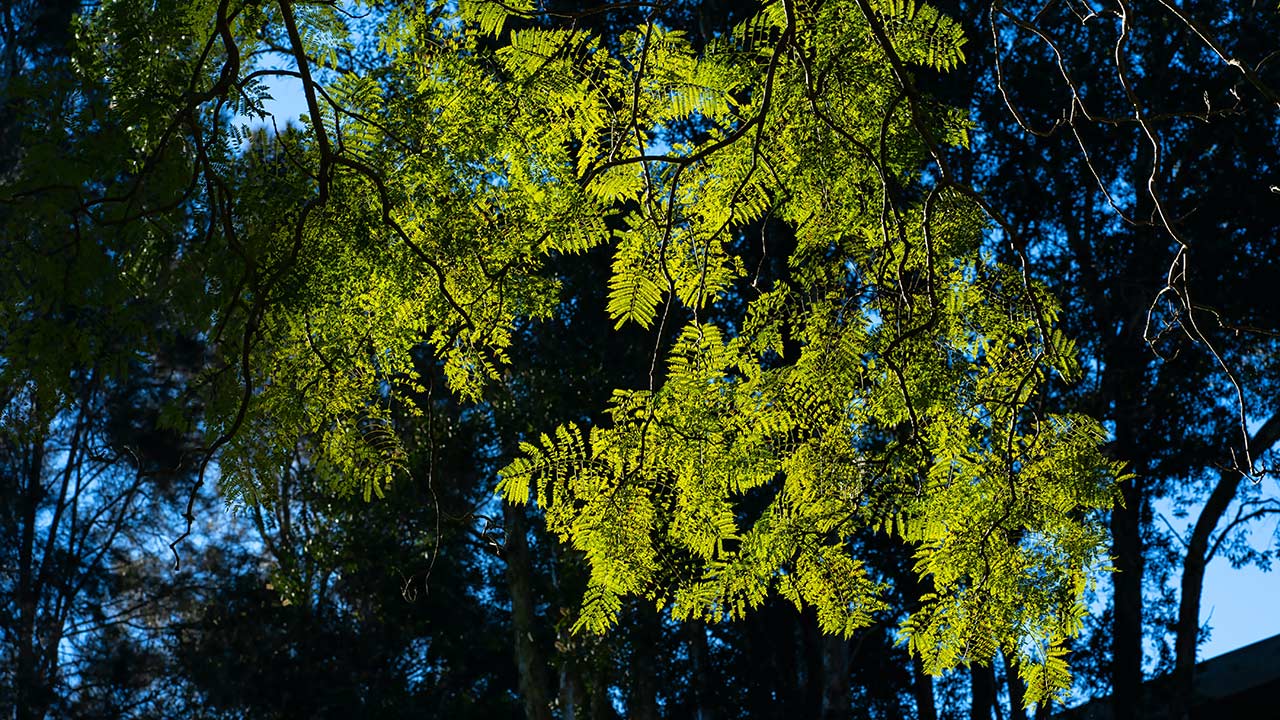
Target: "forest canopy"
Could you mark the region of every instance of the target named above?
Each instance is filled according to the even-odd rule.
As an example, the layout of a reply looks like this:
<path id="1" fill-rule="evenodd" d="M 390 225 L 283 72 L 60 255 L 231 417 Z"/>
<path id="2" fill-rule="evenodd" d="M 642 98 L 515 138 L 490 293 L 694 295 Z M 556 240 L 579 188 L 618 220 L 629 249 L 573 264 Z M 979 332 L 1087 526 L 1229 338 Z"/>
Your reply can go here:
<path id="1" fill-rule="evenodd" d="M 352 578 L 408 575 L 399 593 L 494 597 L 474 588 L 505 572 L 504 597 L 484 611 L 510 615 L 512 690 L 528 719 L 613 713 L 608 637 L 625 640 L 633 664 L 643 653 L 676 653 L 707 673 L 714 632 L 735 633 L 784 604 L 813 638 L 801 641 L 843 688 L 832 699 L 815 689 L 824 718 L 850 710 L 850 639 L 881 642 L 907 678 L 883 706 L 934 718 L 934 677 L 965 668 L 974 709 L 1008 703 L 1012 717 L 1067 700 L 1072 647 L 1123 712 L 1144 670 L 1144 574 L 1148 555 L 1164 537 L 1184 547 L 1149 562 L 1160 588 L 1182 573 L 1169 663 L 1191 683 L 1204 565 L 1220 550 L 1242 564 L 1270 558 L 1246 542 L 1248 524 L 1278 509 L 1263 483 L 1280 420 L 1271 398 L 1276 302 L 1258 291 L 1275 271 L 1271 260 L 1246 262 L 1274 238 L 1274 134 L 1238 148 L 1243 127 L 1272 127 L 1277 103 L 1258 29 L 1219 33 L 1242 18 L 1191 14 L 1170 3 L 1146 9 L 1183 29 L 1188 51 L 1155 65 L 1162 43 L 1125 1 L 1089 11 L 914 0 L 600 5 L 475 0 L 431 4 L 111 0 L 4 4 L 4 85 L 0 86 L 0 422 L 6 492 L 4 696 L 28 719 L 89 702 L 90 672 L 105 662 L 84 642 L 141 633 L 108 617 L 183 627 L 152 651 L 190 695 L 235 705 L 217 679 L 252 651 L 217 633 L 211 597 L 247 598 L 213 580 L 221 568 L 338 629 L 401 613 Z M 663 696 L 650 676 L 627 691 L 626 714 L 676 715 L 680 701 L 711 707 L 710 691 L 689 685 L 689 701 Z M 1226 172 L 1240 206 L 1216 206 L 1186 174 Z M 299 87 L 306 106 L 297 125 L 272 114 L 272 88 Z M 1155 525 L 1153 502 L 1199 512 L 1185 531 Z M 248 523 L 257 543 L 227 551 L 219 529 Z M 689 648 L 663 650 L 662 638 L 688 636 Z M 560 700 L 552 701 L 550 668 L 560 668 Z M 58 667 L 73 645 L 82 667 Z M 1196 80 L 1196 53 L 1215 60 Z"/>

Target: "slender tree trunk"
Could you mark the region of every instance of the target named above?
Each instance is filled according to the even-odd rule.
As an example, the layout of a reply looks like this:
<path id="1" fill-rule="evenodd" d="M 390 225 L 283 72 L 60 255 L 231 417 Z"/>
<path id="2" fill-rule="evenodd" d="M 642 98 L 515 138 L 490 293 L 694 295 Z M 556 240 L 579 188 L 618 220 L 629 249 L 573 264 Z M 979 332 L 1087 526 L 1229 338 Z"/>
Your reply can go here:
<path id="1" fill-rule="evenodd" d="M 43 498 L 44 440 L 37 435 L 31 441 L 27 448 L 24 472 L 26 484 L 21 495 L 21 510 L 17 593 L 18 607 L 18 644 L 15 661 L 16 698 L 17 702 L 16 720 L 38 720 L 45 716 L 46 690 L 39 669 L 39 650 L 36 631 L 40 592 L 35 554 L 35 538 L 38 509 Z"/>
<path id="2" fill-rule="evenodd" d="M 561 720 L 577 720 L 577 714 L 583 703 L 583 687 L 575 661 L 567 657 L 560 671 L 559 704 L 561 712 Z"/>
<path id="3" fill-rule="evenodd" d="M 1143 410 L 1134 391 L 1147 386 L 1148 351 L 1142 338 L 1142 323 L 1138 316 L 1129 316 L 1121 326 L 1121 330 L 1103 351 L 1106 368 L 1102 383 L 1103 397 L 1112 400 L 1115 440 L 1112 448 L 1113 456 L 1125 462 L 1133 476 L 1121 484 L 1122 503 L 1111 510 L 1110 525 L 1112 538 L 1111 553 L 1116 572 L 1111 575 L 1113 586 L 1113 606 L 1111 675 L 1113 716 L 1115 720 L 1138 720 L 1143 706 L 1143 582 L 1145 571 L 1145 547 L 1142 530 L 1147 504 L 1149 463 L 1142 449 Z"/>
<path id="4" fill-rule="evenodd" d="M 970 715 L 971 720 L 992 720 L 992 714 L 996 701 L 994 668 L 990 665 L 979 665 L 975 663 L 970 665 L 971 694 Z"/>
<path id="5" fill-rule="evenodd" d="M 759 708 L 760 717 L 773 718 L 780 714 L 776 712 L 777 704 L 774 693 L 777 675 L 776 658 L 767 617 L 768 611 L 767 606 L 745 620 L 744 634 L 745 640 L 745 657 L 759 659 L 745 668 L 747 704 L 751 709 Z"/>
<path id="6" fill-rule="evenodd" d="M 1007 653 L 1002 653 L 1010 705 L 1009 720 L 1028 720 L 1024 704 L 1026 688 L 1018 674 L 1014 659 Z"/>
<path id="7" fill-rule="evenodd" d="M 618 716 L 608 692 L 609 684 L 609 678 L 608 665 L 601 662 L 592 662 L 590 676 L 590 720 L 618 720 Z"/>
<path id="8" fill-rule="evenodd" d="M 820 716 L 822 720 L 839 720 L 850 716 L 849 673 L 850 650 L 848 641 L 838 636 L 824 635 L 821 640 L 822 648 L 822 691 Z"/>
<path id="9" fill-rule="evenodd" d="M 631 673 L 630 704 L 627 715 L 631 720 L 658 720 L 657 686 L 655 662 L 661 630 L 656 612 L 649 605 L 639 605 L 633 613 L 633 625 L 631 629 Z"/>
<path id="10" fill-rule="evenodd" d="M 1111 516 L 1112 554 L 1117 572 L 1112 575 L 1114 605 L 1111 672 L 1113 713 L 1115 720 L 1137 720 L 1142 703 L 1143 619 L 1142 581 L 1145 568 L 1144 546 L 1141 536 L 1141 505 L 1145 500 L 1140 477 L 1134 477 L 1122 487 L 1124 507 L 1113 508 Z"/>
<path id="11" fill-rule="evenodd" d="M 707 627 L 702 621 L 690 620 L 682 625 L 681 630 L 685 637 L 688 648 L 692 673 L 691 683 L 694 696 L 694 720 L 717 720 L 716 695 L 714 689 L 718 684 L 715 670 L 712 664 L 707 637 Z"/>
<path id="12" fill-rule="evenodd" d="M 751 673 L 753 677 L 751 705 L 766 710 L 764 717 L 786 720 L 803 717 L 803 691 L 800 665 L 804 658 L 798 654 L 799 616 L 792 607 L 779 604 L 769 604 L 757 611 L 750 636 L 751 653 L 747 656 L 759 659 Z"/>
<path id="13" fill-rule="evenodd" d="M 934 695 L 933 678 L 924 671 L 920 658 L 912 657 L 912 666 L 913 683 L 912 690 L 916 705 L 916 719 L 921 720 L 938 720 Z"/>
<path id="14" fill-rule="evenodd" d="M 1175 639 L 1175 663 L 1170 711 L 1171 720 L 1189 720 L 1194 699 L 1194 684 L 1198 642 L 1200 607 L 1204 576 L 1211 555 L 1210 540 L 1235 496 L 1244 476 L 1233 470 L 1223 471 L 1200 513 L 1192 533 L 1184 560 L 1181 581 L 1181 593 Z M 1254 456 L 1280 441 L 1280 411 L 1269 418 L 1250 440 L 1250 449 Z"/>
<path id="15" fill-rule="evenodd" d="M 787 720 L 805 716 L 804 709 L 805 691 L 802 617 L 791 608 L 779 604 L 770 609 L 771 623 L 774 636 L 773 646 L 777 656 L 775 685 L 780 702 L 777 707 L 780 719 Z"/>
<path id="16" fill-rule="evenodd" d="M 657 686 L 654 675 L 652 652 L 647 650 L 639 654 L 645 659 L 637 657 L 632 666 L 632 671 L 634 675 L 634 682 L 631 695 L 631 705 L 628 709 L 627 717 L 633 720 L 658 720 L 657 691 Z"/>
<path id="17" fill-rule="evenodd" d="M 821 718 L 826 682 L 825 678 L 824 645 L 826 637 L 818 626 L 816 610 L 808 608 L 797 617 L 798 622 L 796 636 L 798 667 L 797 683 L 801 691 L 798 699 L 801 703 L 801 716 L 808 718 Z"/>
<path id="18" fill-rule="evenodd" d="M 526 534 L 527 528 L 523 509 L 508 503 L 503 503 L 506 548 L 505 552 L 507 581 L 512 603 L 512 623 L 514 634 L 514 650 L 517 667 L 519 688 L 527 720 L 552 720 L 548 690 L 550 686 L 546 660 L 535 639 L 535 604 L 532 585 L 532 568 Z"/>

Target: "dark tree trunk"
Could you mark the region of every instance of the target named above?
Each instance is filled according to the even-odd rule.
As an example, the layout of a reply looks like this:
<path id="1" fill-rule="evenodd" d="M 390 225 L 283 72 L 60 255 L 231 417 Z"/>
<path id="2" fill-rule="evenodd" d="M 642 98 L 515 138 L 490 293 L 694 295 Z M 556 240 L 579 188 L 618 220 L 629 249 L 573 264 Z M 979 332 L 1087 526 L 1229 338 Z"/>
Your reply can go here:
<path id="1" fill-rule="evenodd" d="M 774 658 L 771 668 L 767 669 L 774 692 L 773 716 L 781 720 L 803 717 L 803 688 L 801 682 L 803 655 L 799 652 L 801 630 L 798 626 L 800 618 L 790 606 L 775 605 L 765 608 L 761 614 L 766 617 L 769 644 Z"/>
<path id="2" fill-rule="evenodd" d="M 922 663 L 919 658 L 912 658 L 912 666 L 913 684 L 912 689 L 917 711 L 915 716 L 920 720 L 938 720 L 934 695 L 933 678 L 924 671 Z"/>
<path id="3" fill-rule="evenodd" d="M 777 669 L 773 666 L 776 661 L 766 616 L 768 607 L 745 619 L 743 656 L 750 658 L 760 658 L 759 662 L 751 663 L 742 674 L 746 680 L 746 705 L 762 718 L 773 718 L 778 714 L 774 709 L 777 705 L 774 694 L 777 673 Z"/>
<path id="4" fill-rule="evenodd" d="M 1007 653 L 1002 653 L 1010 705 L 1010 720 L 1028 720 L 1024 704 L 1026 688 L 1018 674 L 1015 660 Z"/>
<path id="5" fill-rule="evenodd" d="M 560 670 L 559 705 L 561 711 L 560 716 L 561 720 L 577 720 L 579 711 L 583 709 L 584 689 L 576 664 L 572 659 L 566 658 Z"/>
<path id="6" fill-rule="evenodd" d="M 519 689 L 527 720 L 552 720 L 548 689 L 550 685 L 546 659 L 535 639 L 535 604 L 532 585 L 532 568 L 526 534 L 527 528 L 523 509 L 504 502 L 506 576 L 511 597 L 515 657 L 517 666 Z"/>
<path id="7" fill-rule="evenodd" d="M 694 716 L 695 720 L 716 720 L 716 694 L 714 689 L 717 685 L 716 673 L 711 661 L 706 626 L 702 621 L 691 620 L 684 623 L 681 628 L 687 643 L 692 673 L 691 684 L 693 692 Z"/>
<path id="8" fill-rule="evenodd" d="M 1114 608 L 1111 670 L 1113 711 L 1115 720 L 1137 720 L 1142 703 L 1143 619 L 1142 579 L 1145 568 L 1144 548 L 1141 533 L 1141 507 L 1145 500 L 1140 477 L 1134 477 L 1121 487 L 1124 505 L 1113 509 L 1111 516 L 1112 546 L 1111 550 L 1117 572 L 1112 575 Z"/>
<path id="9" fill-rule="evenodd" d="M 1105 372 L 1102 383 L 1103 397 L 1112 400 L 1115 440 L 1112 446 L 1112 456 L 1126 463 L 1133 476 L 1121 484 L 1122 503 L 1111 510 L 1110 525 L 1112 538 L 1111 553 L 1116 572 L 1111 575 L 1113 591 L 1112 656 L 1111 660 L 1112 706 L 1115 720 L 1137 720 L 1143 701 L 1143 582 L 1145 570 L 1144 516 L 1148 511 L 1149 455 L 1143 451 L 1144 412 L 1135 390 L 1148 385 L 1148 349 L 1142 337 L 1142 316 L 1131 314 L 1121 325 L 1121 331 L 1104 349 Z"/>
<path id="10" fill-rule="evenodd" d="M 630 674 L 632 678 L 630 697 L 630 704 L 627 715 L 634 720 L 658 720 L 657 685 L 655 662 L 660 639 L 661 629 L 656 612 L 649 606 L 643 604 L 635 609 L 631 631 L 631 663 Z"/>
<path id="11" fill-rule="evenodd" d="M 44 717 L 47 694 L 44 679 L 39 671 L 40 660 L 36 629 L 40 593 L 35 554 L 35 538 L 38 510 L 43 497 L 44 443 L 42 438 L 38 438 L 27 447 L 25 474 L 26 484 L 20 496 L 22 505 L 21 511 L 17 594 L 18 606 L 18 644 L 15 661 L 16 702 L 16 720 L 38 720 Z"/>
<path id="12" fill-rule="evenodd" d="M 821 642 L 822 648 L 822 690 L 820 716 L 822 720 L 839 720 L 850 715 L 849 678 L 850 674 L 849 666 L 850 650 L 848 641 L 838 636 L 824 635 Z"/>
<path id="13" fill-rule="evenodd" d="M 590 678 L 591 682 L 590 693 L 590 714 L 591 720 L 618 720 L 618 716 L 608 692 L 610 681 L 608 667 L 605 663 L 592 662 Z"/>
<path id="14" fill-rule="evenodd" d="M 975 663 L 970 666 L 971 693 L 970 720 L 992 720 L 992 715 L 996 700 L 996 692 L 994 670 L 991 665 L 979 665 Z"/>
<path id="15" fill-rule="evenodd" d="M 749 706 L 762 718 L 781 720 L 803 717 L 803 688 L 799 687 L 800 672 L 797 661 L 798 631 L 799 617 L 792 606 L 770 603 L 748 618 L 745 630 L 746 641 L 745 656 L 753 659 L 747 675 L 749 679 L 747 690 Z"/>
<path id="16" fill-rule="evenodd" d="M 795 641 L 797 645 L 798 671 L 797 683 L 801 691 L 800 696 L 802 717 L 813 718 L 821 717 L 826 683 L 823 658 L 825 636 L 818 625 L 816 611 L 807 607 L 799 616 Z"/>

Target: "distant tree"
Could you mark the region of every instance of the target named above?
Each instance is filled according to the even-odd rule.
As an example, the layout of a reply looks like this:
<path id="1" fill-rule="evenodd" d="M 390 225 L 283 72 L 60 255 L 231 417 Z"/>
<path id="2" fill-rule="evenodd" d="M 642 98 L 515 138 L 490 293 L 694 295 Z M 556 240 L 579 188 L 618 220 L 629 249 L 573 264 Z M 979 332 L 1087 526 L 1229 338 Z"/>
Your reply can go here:
<path id="1" fill-rule="evenodd" d="M 194 159 L 165 134 L 162 98 L 188 61 L 182 18 L 159 9 L 156 18 L 102 7 L 101 23 L 89 27 L 77 3 L 15 3 L 0 5 L 0 136 L 0 238 L 0 437 L 0 629 L 0 704 L 20 719 L 48 717 L 157 717 L 174 704 L 162 631 L 202 589 L 192 568 L 174 573 L 164 529 L 181 526 L 183 515 L 209 508 L 209 493 L 190 494 L 203 448 L 198 428 L 203 408 L 191 387 L 207 366 L 208 338 L 200 336 L 213 292 L 204 271 L 219 249 L 185 235 L 204 215 L 184 198 Z"/>

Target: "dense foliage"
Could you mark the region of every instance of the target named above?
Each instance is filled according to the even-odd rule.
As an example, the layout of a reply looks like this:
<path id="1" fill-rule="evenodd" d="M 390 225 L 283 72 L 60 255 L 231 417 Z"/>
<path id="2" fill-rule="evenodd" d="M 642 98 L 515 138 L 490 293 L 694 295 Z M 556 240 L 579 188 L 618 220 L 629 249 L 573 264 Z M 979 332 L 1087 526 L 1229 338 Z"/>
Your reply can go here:
<path id="1" fill-rule="evenodd" d="M 1187 687 L 1174 712 L 1189 711 L 1203 567 L 1220 549 L 1239 562 L 1267 560 L 1235 531 L 1276 508 L 1260 483 L 1280 419 L 1258 413 L 1276 369 L 1262 264 L 1233 244 L 1276 155 L 1273 132 L 1248 152 L 1221 138 L 1225 122 L 1256 134 L 1275 124 L 1268 61 L 1233 65 L 1206 22 L 1263 59 L 1236 15 L 1193 17 L 1164 4 L 1194 41 L 1186 56 L 1164 56 L 1170 29 L 1118 5 L 1071 21 L 1071 11 L 907 0 L 617 5 L 498 3 L 105 2 L 93 5 L 2 2 L 0 233 L 0 453 L 5 651 L 0 700 L 19 716 L 406 716 L 425 706 L 454 717 L 904 716 L 1045 712 L 1072 690 L 1069 648 L 1122 715 L 1140 703 L 1144 599 L 1182 567 L 1175 665 Z M 1158 554 L 1152 504 L 1206 498 L 1182 554 Z M 269 114 L 280 87 L 302 90 L 300 126 Z M 1218 194 L 1164 157 L 1237 181 Z M 1217 84 L 1198 115 L 1182 102 L 1201 76 Z M 1036 84 L 1041 59 L 1059 70 L 1060 85 Z M 1088 618 L 1088 600 L 1110 588 L 1103 617 Z M 1263 231 L 1275 215 L 1259 211 L 1243 227 Z M 1114 15 L 1119 35 L 1088 35 Z M 993 44 L 975 42 L 979 9 Z M 1195 76 L 1195 58 L 1227 70 Z"/>
<path id="2" fill-rule="evenodd" d="M 1037 701 L 1067 682 L 1057 646 L 1080 628 L 1081 594 L 1103 538 L 1080 522 L 1080 511 L 1109 505 L 1109 470 L 1097 449 L 1101 434 L 1087 418 L 1036 414 L 1029 406 L 1051 370 L 1074 375 L 1074 350 L 1054 329 L 1053 300 L 1020 274 L 980 256 L 982 218 L 972 199 L 947 183 L 922 189 L 910 181 L 936 138 L 963 138 L 963 126 L 955 116 L 910 96 L 894 75 L 906 58 L 944 70 L 959 59 L 958 29 L 934 12 L 907 7 L 826 3 L 809 17 L 780 4 L 742 26 L 695 62 L 679 38 L 651 27 L 626 66 L 649 68 L 673 121 L 687 105 L 712 127 L 699 142 L 673 143 L 672 154 L 640 168 L 647 147 L 627 140 L 598 173 L 587 162 L 588 190 L 612 202 L 627 201 L 615 255 L 610 314 L 647 325 L 655 320 L 665 292 L 675 296 L 665 313 L 692 317 L 673 341 L 661 385 L 615 391 L 608 423 L 585 434 L 572 423 L 521 447 L 527 455 L 504 471 L 504 493 L 523 501 L 534 483 L 550 529 L 585 553 L 593 572 L 577 627 L 600 632 L 612 623 L 622 595 L 639 594 L 671 606 L 674 618 L 740 618 L 775 590 L 799 606 L 814 605 L 823 630 L 848 636 L 886 609 L 850 538 L 865 528 L 894 534 L 913 545 L 917 572 L 933 586 L 903 628 L 931 673 L 1006 651 L 1017 655 Z M 767 213 L 794 233 L 794 247 L 777 279 L 752 278 L 750 287 L 729 287 L 745 271 L 725 247 L 736 223 L 749 224 Z M 513 43 L 520 64 L 575 89 L 577 73 L 590 73 L 592 89 L 624 98 L 635 74 L 606 66 L 603 72 L 550 50 L 574 42 L 568 33 L 540 37 L 542 52 Z M 745 293 L 742 316 L 702 321 L 717 295 Z M 661 113 L 629 122 L 640 127 L 670 121 Z M 665 107 L 638 94 L 632 107 Z M 752 101 L 734 109 L 735 91 Z M 898 42 L 881 48 L 875 35 Z"/>

